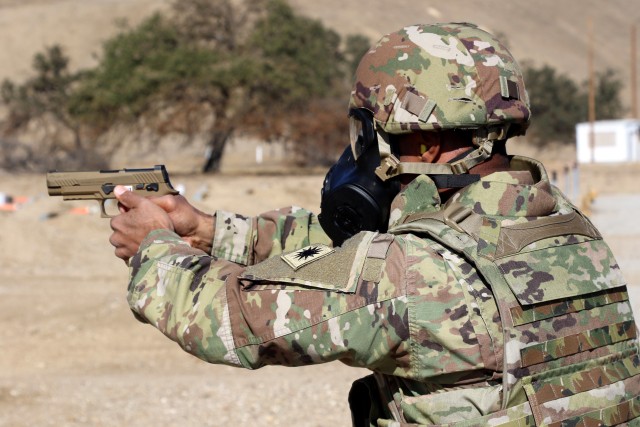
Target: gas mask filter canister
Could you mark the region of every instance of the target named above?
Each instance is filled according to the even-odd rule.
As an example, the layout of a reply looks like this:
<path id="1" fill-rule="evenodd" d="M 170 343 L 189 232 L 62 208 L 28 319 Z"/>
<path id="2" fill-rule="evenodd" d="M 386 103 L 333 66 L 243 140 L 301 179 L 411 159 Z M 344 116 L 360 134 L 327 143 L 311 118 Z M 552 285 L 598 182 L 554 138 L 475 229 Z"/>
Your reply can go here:
<path id="1" fill-rule="evenodd" d="M 398 179 L 391 179 L 384 182 L 376 176 L 375 170 L 380 164 L 380 156 L 377 143 L 377 139 L 370 113 L 365 110 L 352 110 L 350 114 L 350 132 L 351 142 L 334 166 L 327 172 L 322 190 L 319 221 L 323 229 L 332 240 L 335 246 L 341 245 L 345 240 L 363 230 L 383 232 L 387 229 L 390 211 L 390 204 L 400 188 Z"/>

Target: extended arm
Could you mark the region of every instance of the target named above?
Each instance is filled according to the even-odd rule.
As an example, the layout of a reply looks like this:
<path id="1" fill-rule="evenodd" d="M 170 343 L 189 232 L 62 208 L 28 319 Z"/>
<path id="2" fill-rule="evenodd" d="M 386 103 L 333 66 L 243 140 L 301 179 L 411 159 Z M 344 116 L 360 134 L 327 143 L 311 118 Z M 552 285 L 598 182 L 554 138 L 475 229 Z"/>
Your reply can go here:
<path id="1" fill-rule="evenodd" d="M 399 248 L 393 244 L 389 251 L 394 261 L 368 265 L 369 274 L 383 279 L 378 283 L 360 280 L 349 289 L 320 288 L 316 286 L 300 287 L 290 283 L 250 284 L 239 281 L 246 268 L 235 263 L 213 257 L 192 248 L 169 230 L 158 230 L 151 233 L 144 241 L 139 252 L 131 260 L 131 278 L 128 298 L 130 306 L 138 318 L 153 325 L 188 352 L 203 360 L 254 369 L 269 364 L 294 366 L 340 360 L 350 365 L 366 367 L 388 373 L 398 372 L 409 366 L 408 347 L 408 313 Z"/>
<path id="2" fill-rule="evenodd" d="M 244 265 L 252 265 L 271 257 L 315 243 L 331 245 L 331 241 L 326 235 L 319 224 L 316 216 L 308 210 L 294 207 L 289 207 L 264 213 L 255 217 L 247 217 L 220 210 L 216 212 L 215 219 L 213 243 L 210 253 L 216 257 L 232 261 Z"/>
<path id="3" fill-rule="evenodd" d="M 387 241 L 374 245 L 372 237 L 352 249 L 338 248 L 323 273 L 336 274 L 336 282 L 344 285 L 312 283 L 299 286 L 291 282 L 277 281 L 265 284 L 256 275 L 255 282 L 240 282 L 246 266 L 211 255 L 193 247 L 171 229 L 171 222 L 166 223 L 167 212 L 148 200 L 129 194 L 120 194 L 119 199 L 124 206 L 122 215 L 112 219 L 112 241 L 122 256 L 133 246 L 140 249 L 129 261 L 131 271 L 128 299 L 131 308 L 138 318 L 153 325 L 187 351 L 208 362 L 255 368 L 268 364 L 299 365 L 337 360 L 390 373 L 407 362 L 408 315 L 404 283 L 404 270 L 398 246 Z M 273 230 L 272 235 L 285 235 L 290 237 L 265 245 L 270 249 L 247 252 L 264 254 L 299 248 L 310 241 L 309 234 L 299 240 L 301 231 L 311 227 L 296 224 L 295 214 L 304 211 L 298 210 L 292 215 L 278 212 L 250 220 L 256 227 Z M 343 269 L 333 268 L 334 260 L 344 260 L 346 255 L 353 258 Z M 369 260 L 369 245 L 376 248 L 377 258 Z M 388 251 L 393 253 L 385 262 L 380 257 Z M 273 256 L 265 262 L 281 261 L 279 256 Z M 146 235 L 141 244 L 134 239 L 142 234 Z M 216 215 L 217 229 L 222 215 Z"/>
<path id="4" fill-rule="evenodd" d="M 316 216 L 310 211 L 295 207 L 291 207 L 275 210 L 253 217 L 248 217 L 220 210 L 213 215 L 208 215 L 195 208 L 182 196 L 167 196 L 150 200 L 167 212 L 173 224 L 176 233 L 192 246 L 220 258 L 244 265 L 251 265 L 275 255 L 314 243 L 331 245 L 331 241 L 326 235 L 319 224 Z"/>

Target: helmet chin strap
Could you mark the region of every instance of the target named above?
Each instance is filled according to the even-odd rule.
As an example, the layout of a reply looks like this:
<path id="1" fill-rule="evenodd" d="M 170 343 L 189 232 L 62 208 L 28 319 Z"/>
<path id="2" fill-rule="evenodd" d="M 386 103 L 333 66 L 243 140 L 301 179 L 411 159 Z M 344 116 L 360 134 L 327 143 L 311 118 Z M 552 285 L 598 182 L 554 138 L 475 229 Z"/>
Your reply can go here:
<path id="1" fill-rule="evenodd" d="M 491 157 L 495 141 L 506 138 L 507 126 L 501 126 L 500 128 L 490 131 L 481 128 L 474 132 L 473 142 L 477 148 L 463 154 L 461 158 L 457 158 L 448 163 L 401 162 L 391 151 L 388 134 L 380 129 L 376 129 L 378 137 L 378 144 L 381 160 L 380 166 L 375 171 L 376 175 L 383 181 L 405 174 L 428 175 L 434 180 L 439 188 L 463 187 L 480 179 L 479 175 L 470 175 L 469 170 L 475 166 L 484 162 Z"/>

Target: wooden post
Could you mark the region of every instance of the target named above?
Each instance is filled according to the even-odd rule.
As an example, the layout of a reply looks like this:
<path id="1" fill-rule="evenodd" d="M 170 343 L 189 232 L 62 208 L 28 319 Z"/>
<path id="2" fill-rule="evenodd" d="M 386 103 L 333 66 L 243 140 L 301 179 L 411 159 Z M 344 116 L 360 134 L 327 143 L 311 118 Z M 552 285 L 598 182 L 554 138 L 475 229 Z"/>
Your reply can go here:
<path id="1" fill-rule="evenodd" d="M 589 143 L 591 154 L 591 163 L 595 163 L 595 125 L 596 115 L 595 86 L 594 61 L 593 21 L 592 17 L 588 17 L 587 23 L 588 27 L 588 63 L 589 83 L 588 106 L 588 116 L 590 124 Z"/>
<path id="2" fill-rule="evenodd" d="M 632 115 L 632 119 L 636 119 L 640 118 L 638 114 L 637 72 L 637 39 L 636 24 L 631 24 L 631 53 L 630 57 L 631 63 L 631 68 L 630 72 L 631 82 L 630 86 L 631 88 L 631 99 Z"/>

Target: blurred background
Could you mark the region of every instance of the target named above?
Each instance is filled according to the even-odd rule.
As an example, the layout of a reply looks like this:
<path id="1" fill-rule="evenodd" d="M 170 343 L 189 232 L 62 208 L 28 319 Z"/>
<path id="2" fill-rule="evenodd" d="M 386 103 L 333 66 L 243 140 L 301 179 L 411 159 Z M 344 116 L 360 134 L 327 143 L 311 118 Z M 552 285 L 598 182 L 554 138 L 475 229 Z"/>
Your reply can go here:
<path id="1" fill-rule="evenodd" d="M 496 35 L 521 63 L 534 117 L 528 134 L 509 142 L 508 151 L 542 159 L 557 186 L 590 215 L 609 242 L 627 278 L 636 310 L 639 304 L 640 266 L 636 266 L 640 229 L 635 218 L 640 207 L 640 116 L 638 112 L 638 50 L 640 7 L 638 0 L 439 1 L 371 0 L 366 2 L 277 0 L 0 0 L 0 323 L 0 426 L 128 425 L 141 426 L 252 424 L 299 425 L 349 425 L 346 397 L 351 381 L 366 373 L 336 364 L 298 369 L 266 368 L 253 373 L 205 364 L 184 353 L 151 328 L 135 322 L 125 302 L 127 268 L 111 254 L 108 220 L 99 219 L 97 205 L 48 198 L 43 173 L 49 170 L 80 170 L 167 165 L 173 183 L 202 210 L 226 209 L 249 215 L 292 204 L 318 210 L 323 175 L 347 143 L 346 107 L 354 70 L 361 55 L 383 34 L 417 23 L 464 21 L 474 23 Z"/>

